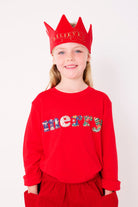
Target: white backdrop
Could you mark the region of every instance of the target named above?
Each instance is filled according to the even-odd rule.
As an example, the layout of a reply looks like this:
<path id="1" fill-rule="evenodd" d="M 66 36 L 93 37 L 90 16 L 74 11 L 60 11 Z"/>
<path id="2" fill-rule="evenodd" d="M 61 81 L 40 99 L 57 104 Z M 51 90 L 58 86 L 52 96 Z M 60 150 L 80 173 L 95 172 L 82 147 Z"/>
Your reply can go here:
<path id="1" fill-rule="evenodd" d="M 138 9 L 138 0 L 105 0 L 65 1 L 61 0 L 55 1 L 38 0 L 40 1 L 30 0 L 17 1 L 15 0 L 1 0 L 0 3 L 0 170 L 0 200 L 1 206 L 6 207 L 10 206 L 19 207 L 23 207 L 24 203 L 23 192 L 27 189 L 23 183 L 23 177 L 24 173 L 22 153 L 23 136 L 32 101 L 36 95 L 45 89 L 49 80 L 49 70 L 52 64 L 52 60 L 49 51 L 49 41 L 43 21 L 47 22 L 55 29 L 62 14 L 65 14 L 70 21 L 76 21 L 80 15 L 85 23 L 87 31 L 89 28 L 89 24 L 92 23 L 93 32 L 92 57 L 91 61 L 92 69 L 92 73 L 94 84 L 94 88 L 106 92 L 112 100 L 113 114 L 118 154 L 119 179 L 121 182 L 121 190 L 117 192 L 119 200 L 119 207 L 124 207 L 137 206 L 138 200 L 137 191 L 138 193 L 138 154 L 137 150 L 138 142 L 137 128 L 138 124 L 138 95 L 137 91 L 138 87 L 138 59 L 137 55 L 138 41 L 138 17 L 137 13 Z"/>

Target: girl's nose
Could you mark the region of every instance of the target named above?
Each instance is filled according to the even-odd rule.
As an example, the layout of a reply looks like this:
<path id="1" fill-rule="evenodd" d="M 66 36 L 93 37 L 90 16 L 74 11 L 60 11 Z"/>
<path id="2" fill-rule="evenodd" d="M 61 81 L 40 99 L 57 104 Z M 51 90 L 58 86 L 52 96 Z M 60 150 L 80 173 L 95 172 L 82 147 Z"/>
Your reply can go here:
<path id="1" fill-rule="evenodd" d="M 71 52 L 67 54 L 67 58 L 68 60 L 72 60 L 73 58 L 73 54 Z"/>

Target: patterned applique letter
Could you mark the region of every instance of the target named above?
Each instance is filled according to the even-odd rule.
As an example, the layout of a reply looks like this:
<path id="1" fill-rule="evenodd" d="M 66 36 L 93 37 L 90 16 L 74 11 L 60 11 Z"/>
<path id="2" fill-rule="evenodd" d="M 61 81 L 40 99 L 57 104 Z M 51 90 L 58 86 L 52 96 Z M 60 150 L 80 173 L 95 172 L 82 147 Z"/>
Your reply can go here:
<path id="1" fill-rule="evenodd" d="M 92 121 L 93 117 L 92 119 L 92 116 L 84 116 L 84 122 L 83 126 L 89 126 L 91 125 L 87 122 Z"/>
<path id="2" fill-rule="evenodd" d="M 61 116 L 60 123 L 62 127 L 66 127 L 70 126 L 70 122 L 71 120 L 69 116 L 66 115 L 62 117 Z"/>
<path id="3" fill-rule="evenodd" d="M 93 126 L 92 131 L 97 132 L 99 132 L 101 129 L 102 123 L 102 119 L 101 119 L 94 117 L 95 125 L 96 123 L 96 128 L 94 127 Z"/>
<path id="4" fill-rule="evenodd" d="M 72 125 L 73 126 L 79 126 L 78 121 L 78 120 L 82 120 L 82 116 L 81 115 L 77 116 L 78 115 L 74 115 L 71 117 L 73 122 Z"/>

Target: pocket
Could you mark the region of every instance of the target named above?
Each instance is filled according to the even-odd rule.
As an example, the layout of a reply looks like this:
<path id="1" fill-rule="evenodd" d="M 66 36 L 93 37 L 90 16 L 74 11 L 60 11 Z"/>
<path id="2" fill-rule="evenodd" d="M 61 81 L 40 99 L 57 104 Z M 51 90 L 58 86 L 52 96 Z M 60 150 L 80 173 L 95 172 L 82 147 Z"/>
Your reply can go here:
<path id="1" fill-rule="evenodd" d="M 100 196 L 100 197 L 104 195 L 103 189 L 102 186 L 102 180 L 100 176 L 101 175 L 98 175 L 94 182 L 95 184 L 96 189 Z"/>
<path id="2" fill-rule="evenodd" d="M 113 192 L 107 195 L 104 195 L 100 198 L 102 198 L 102 207 L 118 207 L 118 197 L 116 191 Z"/>
<path id="3" fill-rule="evenodd" d="M 28 193 L 28 191 L 27 189 L 24 193 L 24 197 L 25 207 L 38 207 L 38 198 L 39 194 Z"/>

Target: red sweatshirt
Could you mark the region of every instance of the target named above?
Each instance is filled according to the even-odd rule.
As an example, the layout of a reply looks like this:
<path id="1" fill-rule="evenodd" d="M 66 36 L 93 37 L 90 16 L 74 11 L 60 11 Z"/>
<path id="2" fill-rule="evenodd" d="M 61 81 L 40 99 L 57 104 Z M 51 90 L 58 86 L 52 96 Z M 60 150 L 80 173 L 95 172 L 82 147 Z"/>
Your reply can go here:
<path id="1" fill-rule="evenodd" d="M 54 87 L 40 93 L 37 96 L 32 102 L 30 114 L 28 119 L 24 136 L 23 153 L 24 166 L 25 170 L 24 181 L 24 186 L 31 186 L 40 183 L 42 178 L 42 172 L 46 172 L 48 174 L 57 178 L 62 182 L 69 183 L 78 183 L 87 181 L 95 176 L 100 171 L 102 178 L 102 185 L 104 189 L 111 190 L 120 190 L 120 182 L 118 179 L 118 164 L 116 144 L 115 136 L 112 113 L 112 103 L 108 96 L 104 93 L 89 86 L 87 88 L 79 92 L 71 93 L 67 93 L 60 91 Z"/>

